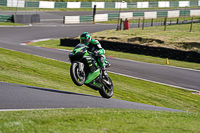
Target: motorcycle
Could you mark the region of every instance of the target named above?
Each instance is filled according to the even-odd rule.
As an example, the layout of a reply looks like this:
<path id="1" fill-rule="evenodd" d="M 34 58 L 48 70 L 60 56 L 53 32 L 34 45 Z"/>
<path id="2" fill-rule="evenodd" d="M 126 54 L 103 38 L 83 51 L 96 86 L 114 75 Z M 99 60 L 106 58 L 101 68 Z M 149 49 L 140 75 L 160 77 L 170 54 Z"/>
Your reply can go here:
<path id="1" fill-rule="evenodd" d="M 87 50 L 88 46 L 87 46 L 83 44 L 79 43 L 74 49 L 73 51 L 69 53 L 69 58 L 71 63 L 70 72 L 71 78 L 75 85 L 76 84 L 77 86 L 81 86 L 84 84 L 89 87 L 95 90 L 98 90 L 100 94 L 103 98 L 111 98 L 113 94 L 114 89 L 112 81 L 110 77 L 106 78 L 105 77 L 102 73 L 102 71 L 100 67 L 96 61 L 93 53 Z M 108 62 L 106 62 L 105 68 L 110 67 L 111 64 Z"/>

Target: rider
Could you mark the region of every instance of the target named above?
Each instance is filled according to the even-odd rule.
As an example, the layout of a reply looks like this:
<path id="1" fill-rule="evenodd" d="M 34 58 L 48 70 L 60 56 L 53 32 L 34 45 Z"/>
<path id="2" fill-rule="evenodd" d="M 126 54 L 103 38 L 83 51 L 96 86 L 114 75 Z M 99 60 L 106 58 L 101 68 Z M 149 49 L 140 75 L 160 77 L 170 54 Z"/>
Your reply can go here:
<path id="1" fill-rule="evenodd" d="M 105 64 L 106 64 L 105 61 L 106 58 L 105 55 L 102 54 L 105 54 L 105 50 L 101 47 L 101 45 L 98 40 L 92 39 L 91 40 L 91 36 L 90 33 L 86 32 L 82 33 L 84 34 L 81 34 L 80 38 L 80 42 L 83 44 L 87 45 L 88 47 L 88 51 L 92 52 L 94 54 L 97 61 L 101 68 L 103 76 L 105 76 L 106 79 L 108 79 L 108 75 L 106 71 Z"/>

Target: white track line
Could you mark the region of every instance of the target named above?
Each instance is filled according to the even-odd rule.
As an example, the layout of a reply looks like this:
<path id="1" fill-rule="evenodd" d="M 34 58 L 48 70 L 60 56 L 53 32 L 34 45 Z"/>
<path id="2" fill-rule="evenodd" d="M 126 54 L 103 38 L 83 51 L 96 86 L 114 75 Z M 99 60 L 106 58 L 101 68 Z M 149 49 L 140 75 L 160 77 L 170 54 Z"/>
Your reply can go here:
<path id="1" fill-rule="evenodd" d="M 178 86 L 168 84 L 160 82 L 155 81 L 142 78 L 132 76 L 124 74 L 114 72 L 110 71 L 108 71 L 108 72 L 116 74 L 123 76 L 124 76 L 136 79 L 141 80 L 147 81 L 150 82 L 159 84 L 168 86 L 177 88 L 187 90 L 196 92 L 200 92 L 200 91 L 191 89 Z"/>
<path id="2" fill-rule="evenodd" d="M 143 64 L 149 64 L 162 66 L 174 68 L 186 70 L 195 71 L 200 72 L 200 70 L 188 68 L 179 67 L 175 66 L 164 65 L 149 63 L 137 61 L 127 59 L 117 58 L 113 58 L 116 59 L 123 60 L 131 62 L 135 62 Z"/>

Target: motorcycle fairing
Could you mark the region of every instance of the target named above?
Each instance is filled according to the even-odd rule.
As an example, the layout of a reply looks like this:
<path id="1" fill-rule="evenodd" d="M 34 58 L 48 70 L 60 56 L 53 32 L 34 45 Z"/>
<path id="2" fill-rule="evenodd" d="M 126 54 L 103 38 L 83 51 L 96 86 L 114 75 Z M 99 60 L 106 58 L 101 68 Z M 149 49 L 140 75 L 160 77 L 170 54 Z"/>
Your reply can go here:
<path id="1" fill-rule="evenodd" d="M 95 72 L 91 73 L 89 73 L 85 82 L 87 84 L 88 84 L 100 75 L 100 69 L 97 69 Z"/>

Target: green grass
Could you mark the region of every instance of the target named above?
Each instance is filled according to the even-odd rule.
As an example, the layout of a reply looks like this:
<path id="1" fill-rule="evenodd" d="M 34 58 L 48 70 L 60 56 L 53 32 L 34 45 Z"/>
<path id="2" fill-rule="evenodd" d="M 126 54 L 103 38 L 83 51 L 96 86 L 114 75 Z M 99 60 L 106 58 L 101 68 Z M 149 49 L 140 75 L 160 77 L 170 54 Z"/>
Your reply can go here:
<path id="1" fill-rule="evenodd" d="M 200 113 L 185 113 L 169 112 L 149 111 L 139 110 L 117 109 L 94 109 L 88 108 L 86 109 L 64 109 L 44 110 L 26 111 L 4 112 L 0 112 L 0 132 L 13 133 L 19 132 L 21 133 L 25 132 L 26 133 L 42 133 L 46 132 L 67 133 L 65 132 L 74 133 L 121 133 L 129 133 L 133 132 L 136 133 L 140 132 L 147 133 L 153 133 L 158 132 L 167 133 L 171 132 L 176 133 L 195 133 L 200 132 L 199 126 L 200 122 Z"/>
<path id="2" fill-rule="evenodd" d="M 166 59 L 164 58 L 148 56 L 136 54 L 125 53 L 123 52 L 119 52 L 108 50 L 106 50 L 106 56 L 111 56 L 111 57 L 127 59 L 138 61 L 144 62 L 157 64 L 166 65 Z M 70 47 L 60 46 L 60 41 L 58 40 L 49 40 L 47 41 L 43 41 L 30 44 L 28 45 L 35 46 L 45 47 L 61 49 L 73 50 L 73 47 Z M 169 59 L 170 66 L 174 66 L 187 68 L 196 69 L 200 70 L 200 64 L 198 63 L 194 63 L 181 61 L 173 60 Z"/>
<path id="3" fill-rule="evenodd" d="M 74 85 L 70 77 L 69 68 L 70 70 L 70 64 L 66 64 L 66 63 L 35 56 L 23 53 L 2 49 L 0 49 L 0 81 L 21 84 L 42 87 L 75 92 L 95 95 L 99 96 L 99 93 L 85 86 L 79 87 Z M 114 89 L 114 94 L 113 98 L 118 99 L 136 102 L 165 107 L 171 108 L 193 112 L 200 112 L 200 97 L 191 93 L 190 91 L 175 88 L 167 86 L 140 80 L 129 78 L 124 76 L 120 76 L 116 74 L 109 73 L 109 74 L 113 81 L 115 90 Z"/>
<path id="4" fill-rule="evenodd" d="M 196 42 L 200 43 L 200 37 L 199 39 L 200 33 L 200 25 L 199 23 L 195 23 L 194 25 L 193 23 L 193 30 L 192 32 L 188 32 L 190 31 L 190 24 L 172 25 L 167 26 L 166 31 L 164 31 L 164 26 L 145 27 L 143 31 L 141 28 L 133 28 L 129 30 L 125 30 L 118 31 L 114 30 L 100 31 L 102 32 L 93 33 L 92 36 L 96 38 L 103 38 L 109 40 L 109 36 L 113 38 L 114 37 L 118 39 L 110 39 L 110 40 L 124 42 L 143 44 L 145 44 L 145 42 L 139 42 L 135 41 L 135 42 L 131 40 L 131 38 L 140 37 L 141 37 L 144 39 L 156 39 L 164 41 L 164 44 L 160 43 L 161 44 L 157 43 L 156 45 L 163 46 L 167 45 L 166 47 L 178 48 L 181 46 L 177 45 L 176 44 L 176 43 L 187 42 Z M 154 45 L 155 42 L 151 42 L 149 43 L 147 42 L 149 46 Z M 199 48 L 200 46 L 195 46 L 193 47 Z"/>
<path id="5" fill-rule="evenodd" d="M 24 26 L 24 24 L 15 23 L 9 22 L 0 22 L 0 26 Z"/>

